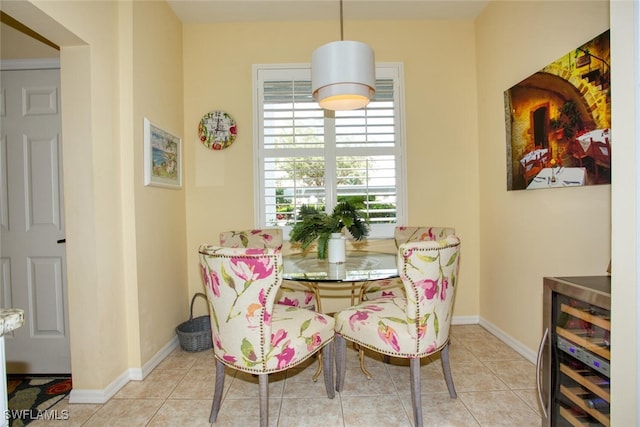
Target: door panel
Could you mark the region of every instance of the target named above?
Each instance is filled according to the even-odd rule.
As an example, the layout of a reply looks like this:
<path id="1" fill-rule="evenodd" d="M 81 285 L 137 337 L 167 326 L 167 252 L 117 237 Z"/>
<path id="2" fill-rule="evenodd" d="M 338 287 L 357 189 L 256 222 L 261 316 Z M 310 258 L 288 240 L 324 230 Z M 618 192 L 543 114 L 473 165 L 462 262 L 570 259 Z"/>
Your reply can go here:
<path id="1" fill-rule="evenodd" d="M 25 309 L 25 324 L 8 337 L 6 342 L 7 372 L 54 373 L 70 373 L 70 356 L 68 327 L 65 247 L 56 241 L 64 239 L 64 224 L 61 143 L 59 105 L 59 70 L 17 70 L 2 72 L 2 91 L 5 113 L 1 118 L 1 142 L 0 209 L 1 253 L 0 292 L 1 306 Z"/>
<path id="2" fill-rule="evenodd" d="M 35 337 L 54 336 L 60 337 L 65 335 L 65 325 L 63 313 L 64 304 L 60 297 L 63 295 L 62 282 L 62 267 L 60 258 L 30 258 L 28 262 L 30 266 L 29 289 L 32 325 L 31 335 Z"/>
<path id="3" fill-rule="evenodd" d="M 25 173 L 27 181 L 25 186 L 28 192 L 26 201 L 27 213 L 27 229 L 31 230 L 35 227 L 49 227 L 53 230 L 61 230 L 60 218 L 59 193 L 60 184 L 58 178 L 58 142 L 57 138 L 34 140 L 27 141 L 26 150 Z"/>

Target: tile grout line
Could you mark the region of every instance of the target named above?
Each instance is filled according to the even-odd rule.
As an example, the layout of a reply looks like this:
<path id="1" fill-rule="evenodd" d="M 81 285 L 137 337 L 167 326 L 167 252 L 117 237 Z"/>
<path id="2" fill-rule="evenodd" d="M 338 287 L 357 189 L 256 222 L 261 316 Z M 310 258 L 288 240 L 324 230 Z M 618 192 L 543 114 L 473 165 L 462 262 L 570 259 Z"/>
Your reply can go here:
<path id="1" fill-rule="evenodd" d="M 149 426 L 155 417 L 167 402 L 172 393 L 173 393 L 182 381 L 184 381 L 195 364 L 195 361 L 186 371 L 182 378 L 178 381 L 176 383 L 172 388 L 167 394 L 160 405 L 154 412 L 149 419 L 145 425 L 145 426 Z"/>

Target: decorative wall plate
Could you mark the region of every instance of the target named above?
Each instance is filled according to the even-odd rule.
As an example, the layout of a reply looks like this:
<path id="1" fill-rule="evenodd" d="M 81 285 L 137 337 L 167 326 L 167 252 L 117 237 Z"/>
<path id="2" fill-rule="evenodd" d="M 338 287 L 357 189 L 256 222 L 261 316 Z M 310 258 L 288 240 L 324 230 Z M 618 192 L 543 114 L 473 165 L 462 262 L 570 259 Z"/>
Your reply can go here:
<path id="1" fill-rule="evenodd" d="M 234 119 L 226 113 L 222 111 L 212 111 L 202 117 L 198 128 L 199 138 L 205 147 L 214 150 L 221 150 L 227 148 L 235 141 L 237 134 L 237 127 Z"/>

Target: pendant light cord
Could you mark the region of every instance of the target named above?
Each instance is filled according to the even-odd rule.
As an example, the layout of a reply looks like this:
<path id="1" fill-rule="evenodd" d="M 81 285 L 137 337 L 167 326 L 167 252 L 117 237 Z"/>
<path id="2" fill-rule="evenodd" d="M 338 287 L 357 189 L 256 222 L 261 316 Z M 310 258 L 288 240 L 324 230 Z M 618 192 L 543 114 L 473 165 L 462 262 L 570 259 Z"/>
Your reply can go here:
<path id="1" fill-rule="evenodd" d="M 340 35 L 341 33 L 340 40 L 342 41 L 344 40 L 343 33 L 343 2 L 344 1 L 340 0 Z"/>

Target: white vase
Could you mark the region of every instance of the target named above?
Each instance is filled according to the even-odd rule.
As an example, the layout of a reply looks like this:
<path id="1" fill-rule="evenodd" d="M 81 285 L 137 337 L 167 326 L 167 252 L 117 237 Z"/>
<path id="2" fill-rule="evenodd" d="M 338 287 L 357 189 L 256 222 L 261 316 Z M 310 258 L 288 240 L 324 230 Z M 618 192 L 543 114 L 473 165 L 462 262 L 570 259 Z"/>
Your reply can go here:
<path id="1" fill-rule="evenodd" d="M 346 263 L 329 263 L 328 276 L 326 277 L 330 280 L 340 281 L 346 279 L 346 273 L 345 269 Z"/>
<path id="2" fill-rule="evenodd" d="M 330 238 L 328 241 L 328 263 L 344 263 L 346 260 L 346 241 L 341 233 L 332 233 Z"/>

